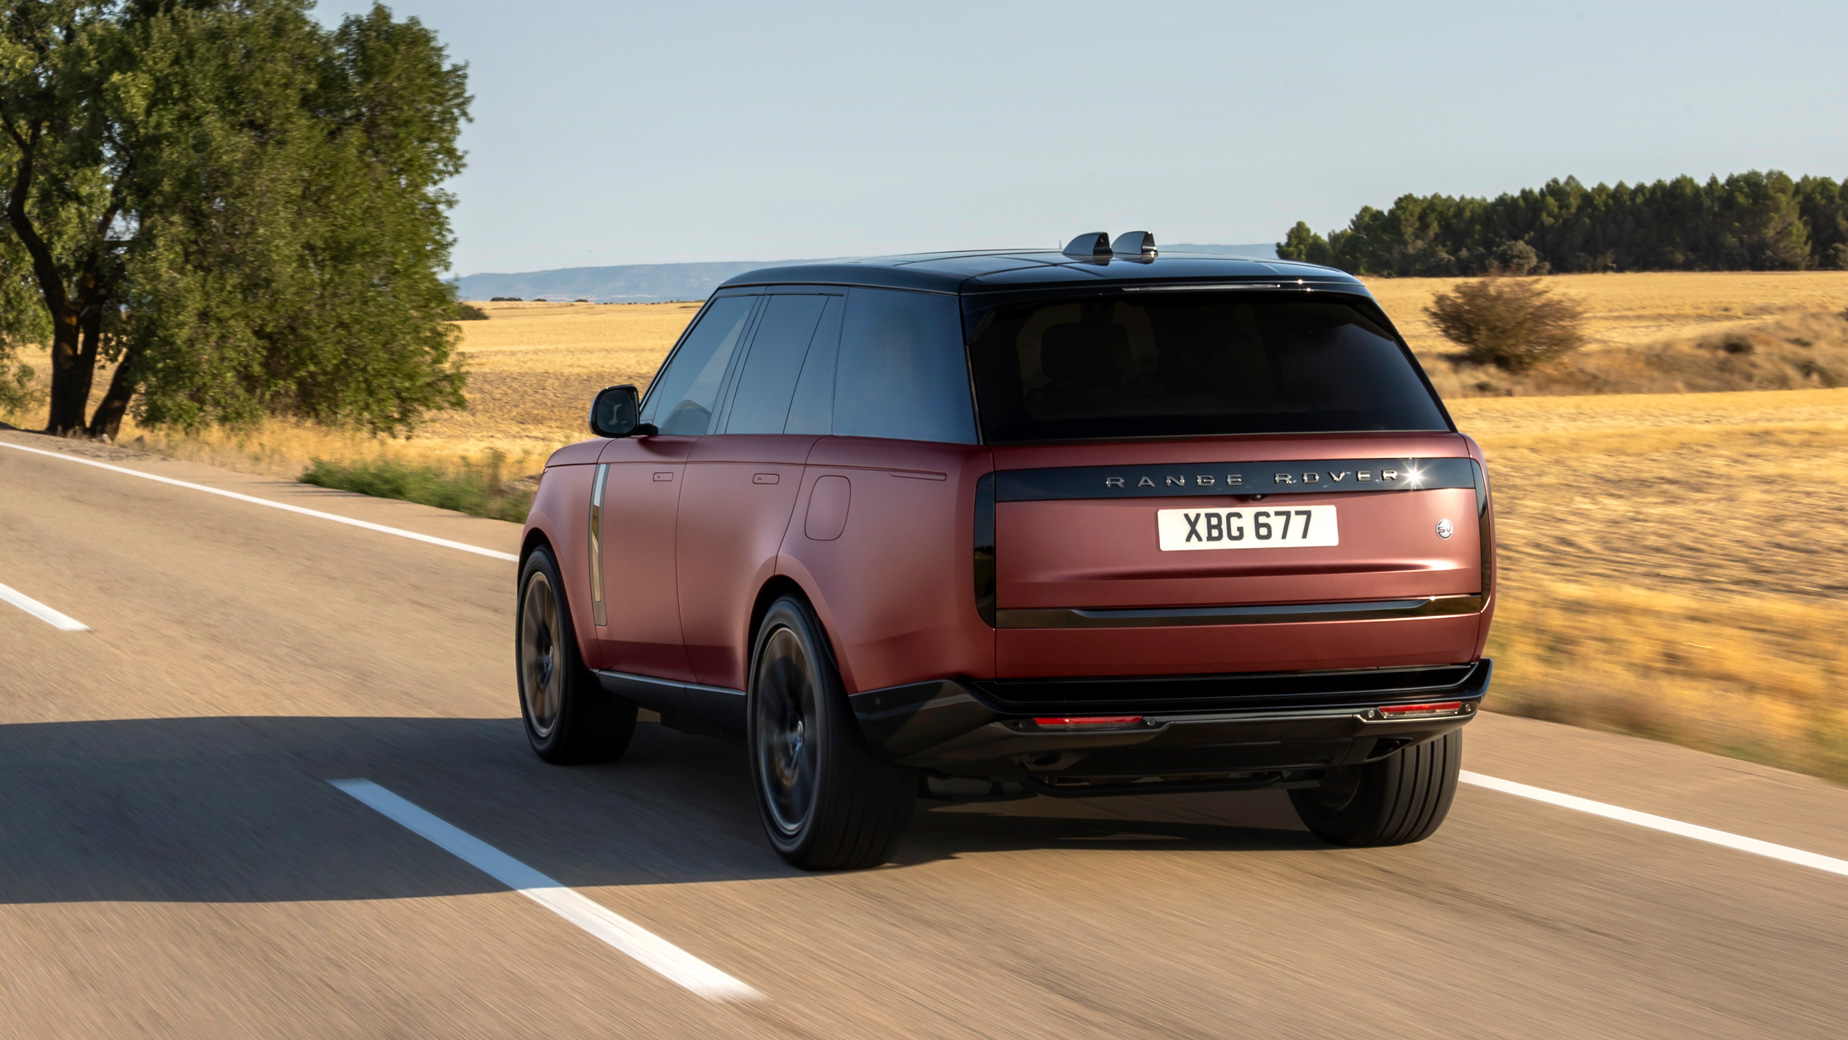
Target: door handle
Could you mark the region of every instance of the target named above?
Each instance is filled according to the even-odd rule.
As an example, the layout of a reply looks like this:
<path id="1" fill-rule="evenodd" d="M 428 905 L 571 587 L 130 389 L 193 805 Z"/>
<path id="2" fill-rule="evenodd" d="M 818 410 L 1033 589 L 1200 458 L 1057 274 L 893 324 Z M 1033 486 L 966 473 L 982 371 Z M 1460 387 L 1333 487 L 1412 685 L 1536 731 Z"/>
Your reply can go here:
<path id="1" fill-rule="evenodd" d="M 753 484 L 764 485 L 771 485 L 778 484 L 780 479 L 779 474 L 773 472 L 769 473 L 760 473 L 753 474 L 752 480 Z"/>

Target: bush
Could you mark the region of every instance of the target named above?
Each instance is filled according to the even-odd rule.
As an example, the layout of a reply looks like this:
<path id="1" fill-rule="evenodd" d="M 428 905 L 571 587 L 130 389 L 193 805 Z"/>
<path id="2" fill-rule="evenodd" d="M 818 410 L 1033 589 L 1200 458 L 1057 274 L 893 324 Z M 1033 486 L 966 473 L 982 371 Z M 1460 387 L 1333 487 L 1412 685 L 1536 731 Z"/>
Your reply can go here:
<path id="1" fill-rule="evenodd" d="M 486 320 L 490 317 L 485 310 L 473 304 L 457 300 L 450 320 L 457 321 Z"/>
<path id="2" fill-rule="evenodd" d="M 489 302 L 523 302 L 522 298 L 506 296 L 492 296 Z"/>
<path id="3" fill-rule="evenodd" d="M 387 457 L 354 464 L 342 464 L 316 458 L 300 479 L 303 483 L 375 496 L 401 499 L 494 519 L 524 522 L 534 494 L 530 488 L 505 485 L 505 457 L 499 452 L 490 452 L 482 463 L 463 459 L 458 470 L 405 463 Z"/>
<path id="4" fill-rule="evenodd" d="M 1536 251 L 1526 241 L 1507 241 L 1495 251 L 1490 267 L 1496 273 L 1517 276 L 1524 276 L 1547 273 L 1547 265 L 1540 260 Z"/>
<path id="5" fill-rule="evenodd" d="M 1583 311 L 1574 300 L 1554 296 L 1534 279 L 1495 277 L 1459 284 L 1453 292 L 1439 294 L 1425 312 L 1446 337 L 1466 348 L 1461 360 L 1477 364 L 1491 364 L 1510 372 L 1524 372 L 1583 347 Z"/>
<path id="6" fill-rule="evenodd" d="M 577 303 L 587 303 L 592 302 L 585 298 L 577 298 L 572 302 Z"/>

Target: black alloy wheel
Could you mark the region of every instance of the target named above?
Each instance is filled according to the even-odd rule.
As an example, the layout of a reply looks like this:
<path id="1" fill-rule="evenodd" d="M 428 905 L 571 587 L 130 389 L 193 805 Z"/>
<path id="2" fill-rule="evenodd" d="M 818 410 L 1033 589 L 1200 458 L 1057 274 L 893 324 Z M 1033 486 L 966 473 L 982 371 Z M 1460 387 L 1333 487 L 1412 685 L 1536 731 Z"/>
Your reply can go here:
<path id="1" fill-rule="evenodd" d="M 605 691 L 581 659 L 563 586 L 548 548 L 535 549 L 522 565 L 516 619 L 516 666 L 522 718 L 529 742 L 538 757 L 555 764 L 566 764 L 615 761 L 624 754 L 633 736 L 637 715 L 636 706 Z"/>
<path id="2" fill-rule="evenodd" d="M 1334 844 L 1355 847 L 1400 845 L 1422 840 L 1437 830 L 1450 809 L 1459 779 L 1462 733 L 1458 729 L 1443 736 L 1402 749 L 1376 762 L 1331 769 L 1320 787 L 1290 790 L 1290 801 L 1304 824 L 1319 837 Z"/>
<path id="3" fill-rule="evenodd" d="M 887 861 L 900 843 L 916 804 L 916 772 L 885 761 L 866 743 L 849 711 L 842 683 L 821 629 L 806 604 L 796 597 L 783 597 L 771 606 L 759 627 L 751 660 L 747 741 L 753 785 L 763 825 L 773 847 L 793 865 L 812 870 L 869 867 Z"/>

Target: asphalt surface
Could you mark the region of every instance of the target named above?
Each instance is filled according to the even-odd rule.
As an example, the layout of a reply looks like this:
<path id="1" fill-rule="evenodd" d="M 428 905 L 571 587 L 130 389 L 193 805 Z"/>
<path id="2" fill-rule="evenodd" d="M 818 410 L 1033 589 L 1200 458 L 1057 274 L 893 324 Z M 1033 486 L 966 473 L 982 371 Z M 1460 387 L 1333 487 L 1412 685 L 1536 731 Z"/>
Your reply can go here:
<path id="1" fill-rule="evenodd" d="M 527 751 L 517 719 L 511 655 L 514 564 L 0 447 L 0 582 L 90 627 L 70 633 L 0 602 L 0 1036 L 627 1037 L 1841 1037 L 1848 1025 L 1848 878 L 1469 786 L 1432 840 L 1395 850 L 1339 850 L 1312 839 L 1277 792 L 941 807 L 923 812 L 894 865 L 857 874 L 803 875 L 781 864 L 759 834 L 741 750 L 645 723 L 628 758 L 609 767 L 546 767 Z M 1848 859 L 1848 791 L 1810 778 L 1651 743 L 1489 714 L 1467 727 L 1465 769 Z M 757 1001 L 713 1001 L 681 987 L 327 783 L 367 778 L 757 990 Z M 502 551 L 516 548 L 516 526 L 7 431 L 0 438 Z"/>

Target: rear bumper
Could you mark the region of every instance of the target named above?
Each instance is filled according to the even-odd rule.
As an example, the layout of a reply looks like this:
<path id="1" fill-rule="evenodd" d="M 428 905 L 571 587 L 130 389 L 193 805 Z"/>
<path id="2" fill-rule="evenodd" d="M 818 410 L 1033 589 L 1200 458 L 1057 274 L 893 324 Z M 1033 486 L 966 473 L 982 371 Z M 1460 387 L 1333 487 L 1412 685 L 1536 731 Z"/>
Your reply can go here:
<path id="1" fill-rule="evenodd" d="M 1485 659 L 1467 665 L 1313 672 L 1064 680 L 942 680 L 863 692 L 848 698 L 863 733 L 874 747 L 896 761 L 954 776 L 1178 777 L 1313 770 L 1368 761 L 1454 730 L 1474 717 L 1491 678 L 1492 663 Z M 1140 722 L 1093 732 L 1045 727 L 1036 718 L 1071 716 L 1140 716 Z M 1458 701 L 1454 715 L 1395 718 L 1382 707 Z"/>

